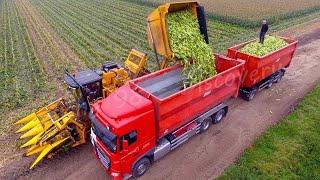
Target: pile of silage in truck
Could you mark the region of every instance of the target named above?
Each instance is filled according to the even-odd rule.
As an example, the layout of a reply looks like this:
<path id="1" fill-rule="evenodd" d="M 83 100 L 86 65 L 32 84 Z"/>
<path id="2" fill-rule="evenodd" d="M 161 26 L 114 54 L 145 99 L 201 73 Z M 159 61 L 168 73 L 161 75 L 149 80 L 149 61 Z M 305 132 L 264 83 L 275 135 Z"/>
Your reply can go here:
<path id="1" fill-rule="evenodd" d="M 182 11 L 170 13 L 167 16 L 167 21 L 171 48 L 174 54 L 174 58 L 180 60 L 184 67 L 183 72 L 183 76 L 188 79 L 184 81 L 185 88 L 187 86 L 191 86 L 212 76 L 216 74 L 214 58 L 213 56 L 211 47 L 206 43 L 203 37 L 200 32 L 197 18 L 194 16 L 190 10 L 185 10 L 187 11 Z"/>
<path id="2" fill-rule="evenodd" d="M 279 49 L 287 45 L 288 43 L 284 40 L 280 38 L 272 36 L 266 36 L 265 41 L 264 39 L 264 44 L 262 44 L 257 41 L 255 41 L 244 46 L 240 51 L 246 54 L 258 56 L 263 56 Z"/>

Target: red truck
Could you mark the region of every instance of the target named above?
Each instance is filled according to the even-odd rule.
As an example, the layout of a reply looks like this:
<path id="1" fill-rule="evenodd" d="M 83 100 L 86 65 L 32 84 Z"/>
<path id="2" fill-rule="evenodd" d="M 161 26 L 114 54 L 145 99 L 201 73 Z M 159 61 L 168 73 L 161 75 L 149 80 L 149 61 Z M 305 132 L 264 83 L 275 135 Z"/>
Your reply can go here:
<path id="1" fill-rule="evenodd" d="M 262 57 L 256 57 L 241 53 L 240 50 L 247 42 L 228 49 L 228 57 L 216 55 L 215 59 L 217 74 L 210 78 L 185 89 L 183 87 L 183 79 L 181 75 L 182 66 L 178 65 L 155 72 L 132 81 L 115 91 L 108 97 L 95 103 L 92 107 L 89 117 L 92 123 L 91 138 L 95 154 L 112 179 L 120 179 L 132 176 L 137 177 L 142 176 L 154 162 L 173 150 L 196 134 L 206 131 L 212 123 L 219 123 L 228 111 L 228 107 L 224 102 L 233 97 L 237 97 L 239 91 L 246 95 L 247 99 L 251 100 L 257 91 L 265 87 L 269 87 L 272 83 L 280 80 L 284 73 L 283 68 L 288 67 L 297 45 L 296 41 L 285 39 L 289 44 L 285 47 Z M 196 2 L 182 2 L 162 5 L 155 10 L 148 16 L 148 36 L 150 47 L 158 54 L 170 59 L 173 55 L 169 42 L 165 18 L 167 13 L 190 9 L 199 20 L 199 29 L 204 38 L 208 43 L 204 9 Z"/>
<path id="2" fill-rule="evenodd" d="M 144 174 L 153 162 L 159 159 L 186 141 L 192 136 L 205 131 L 209 128 L 212 123 L 219 123 L 228 111 L 228 107 L 224 102 L 232 97 L 237 97 L 244 69 L 244 61 L 233 59 L 216 54 L 216 66 L 217 74 L 206 80 L 187 88 L 183 89 L 183 79 L 181 76 L 182 65 L 178 65 L 159 71 L 131 81 L 126 85 L 120 88 L 108 97 L 95 103 L 92 107 L 92 111 L 89 116 L 92 122 L 91 139 L 96 156 L 113 179 L 118 179 L 127 178 L 131 176 L 138 177 Z"/>
<path id="3" fill-rule="evenodd" d="M 244 60 L 246 62 L 243 77 L 242 83 L 240 89 L 241 94 L 244 95 L 244 98 L 249 101 L 253 99 L 257 92 L 265 88 L 270 88 L 273 84 L 281 80 L 285 72 L 285 68 L 289 67 L 295 51 L 297 47 L 298 41 L 289 38 L 279 37 L 284 40 L 288 43 L 285 47 L 279 49 L 264 56 L 260 57 L 255 56 L 243 53 L 241 50 L 244 46 L 256 40 L 254 40 L 243 43 L 229 48 L 227 56 L 231 58 L 240 59 Z"/>

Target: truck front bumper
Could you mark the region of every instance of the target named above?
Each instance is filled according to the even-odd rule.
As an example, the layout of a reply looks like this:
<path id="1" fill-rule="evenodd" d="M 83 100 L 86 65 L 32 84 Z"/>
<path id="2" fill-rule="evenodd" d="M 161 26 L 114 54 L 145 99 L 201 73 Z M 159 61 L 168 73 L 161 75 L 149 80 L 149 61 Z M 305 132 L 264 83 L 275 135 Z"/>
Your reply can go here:
<path id="1" fill-rule="evenodd" d="M 94 150 L 93 148 L 96 158 L 100 161 L 103 166 L 103 168 L 107 170 L 107 172 L 112 180 L 118 180 L 127 179 L 131 177 L 131 175 L 127 175 L 123 176 L 121 173 L 113 171 L 111 168 L 111 162 L 107 155 L 99 148 L 97 137 L 92 129 L 91 130 L 90 136 L 91 142 L 92 143 Z"/>

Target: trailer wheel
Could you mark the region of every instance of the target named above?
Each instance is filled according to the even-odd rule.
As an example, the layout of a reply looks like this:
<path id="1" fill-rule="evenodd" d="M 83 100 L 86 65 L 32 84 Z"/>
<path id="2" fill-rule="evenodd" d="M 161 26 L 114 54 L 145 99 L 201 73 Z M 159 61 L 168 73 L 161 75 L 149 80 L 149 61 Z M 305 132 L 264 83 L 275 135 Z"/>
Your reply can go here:
<path id="1" fill-rule="evenodd" d="M 273 81 L 275 80 L 271 79 L 266 88 L 268 89 L 272 87 L 273 83 Z"/>
<path id="2" fill-rule="evenodd" d="M 216 124 L 220 123 L 225 115 L 226 114 L 225 109 L 221 109 L 213 115 L 212 120 L 213 123 Z"/>
<path id="3" fill-rule="evenodd" d="M 275 81 L 275 83 L 278 83 L 282 78 L 282 76 L 279 76 Z"/>
<path id="4" fill-rule="evenodd" d="M 203 121 L 201 124 L 200 131 L 201 133 L 204 132 L 210 128 L 211 124 L 211 118 L 209 117 L 204 120 Z"/>
<path id="5" fill-rule="evenodd" d="M 275 77 L 271 77 L 267 86 L 266 87 L 267 89 L 271 88 L 273 84 L 275 81 Z"/>
<path id="6" fill-rule="evenodd" d="M 284 74 L 283 72 L 280 72 L 280 74 L 275 81 L 275 83 L 279 83 L 277 82 L 281 81 L 282 78 Z"/>
<path id="7" fill-rule="evenodd" d="M 257 92 L 257 90 L 255 87 L 253 90 L 252 89 L 248 95 L 247 94 L 245 100 L 250 101 L 254 98 Z"/>
<path id="8" fill-rule="evenodd" d="M 148 158 L 144 157 L 145 158 L 140 159 L 135 165 L 133 169 L 133 176 L 136 178 L 141 176 L 150 168 L 151 164 Z"/>

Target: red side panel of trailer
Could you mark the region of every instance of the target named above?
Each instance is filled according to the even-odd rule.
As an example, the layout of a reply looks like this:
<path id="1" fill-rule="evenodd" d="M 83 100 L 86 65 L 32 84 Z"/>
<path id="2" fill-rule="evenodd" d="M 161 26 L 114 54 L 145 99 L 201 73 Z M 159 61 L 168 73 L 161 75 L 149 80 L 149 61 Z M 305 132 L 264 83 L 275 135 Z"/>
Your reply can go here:
<path id="1" fill-rule="evenodd" d="M 241 49 L 247 44 L 254 41 L 250 41 L 232 47 L 228 49 L 228 53 L 227 56 L 231 58 L 244 60 L 246 62 L 245 66 L 245 70 L 243 76 L 243 81 L 241 87 L 247 88 L 251 88 L 262 80 L 279 70 L 283 68 L 287 68 L 290 64 L 297 46 L 298 41 L 287 38 L 279 37 L 284 40 L 289 44 L 284 47 L 278 50 L 261 57 L 250 55 L 240 52 Z"/>
<path id="2" fill-rule="evenodd" d="M 213 107 L 225 101 L 231 97 L 237 97 L 242 75 L 243 75 L 244 65 L 244 61 L 232 59 L 221 55 L 215 55 L 217 74 L 208 79 L 187 88 L 178 91 L 163 98 L 158 97 L 155 92 L 151 92 L 151 89 L 156 89 L 158 85 L 160 86 L 161 82 L 166 80 L 159 77 L 165 77 L 167 73 L 171 73 L 182 68 L 180 64 L 142 77 L 130 82 L 130 87 L 143 96 L 151 100 L 154 106 L 157 132 L 158 138 L 160 138 L 173 131 L 179 127 Z M 143 88 L 147 81 L 154 83 L 147 88 Z M 176 86 L 169 86 L 169 90 Z M 168 78 L 172 78 L 170 75 Z"/>

